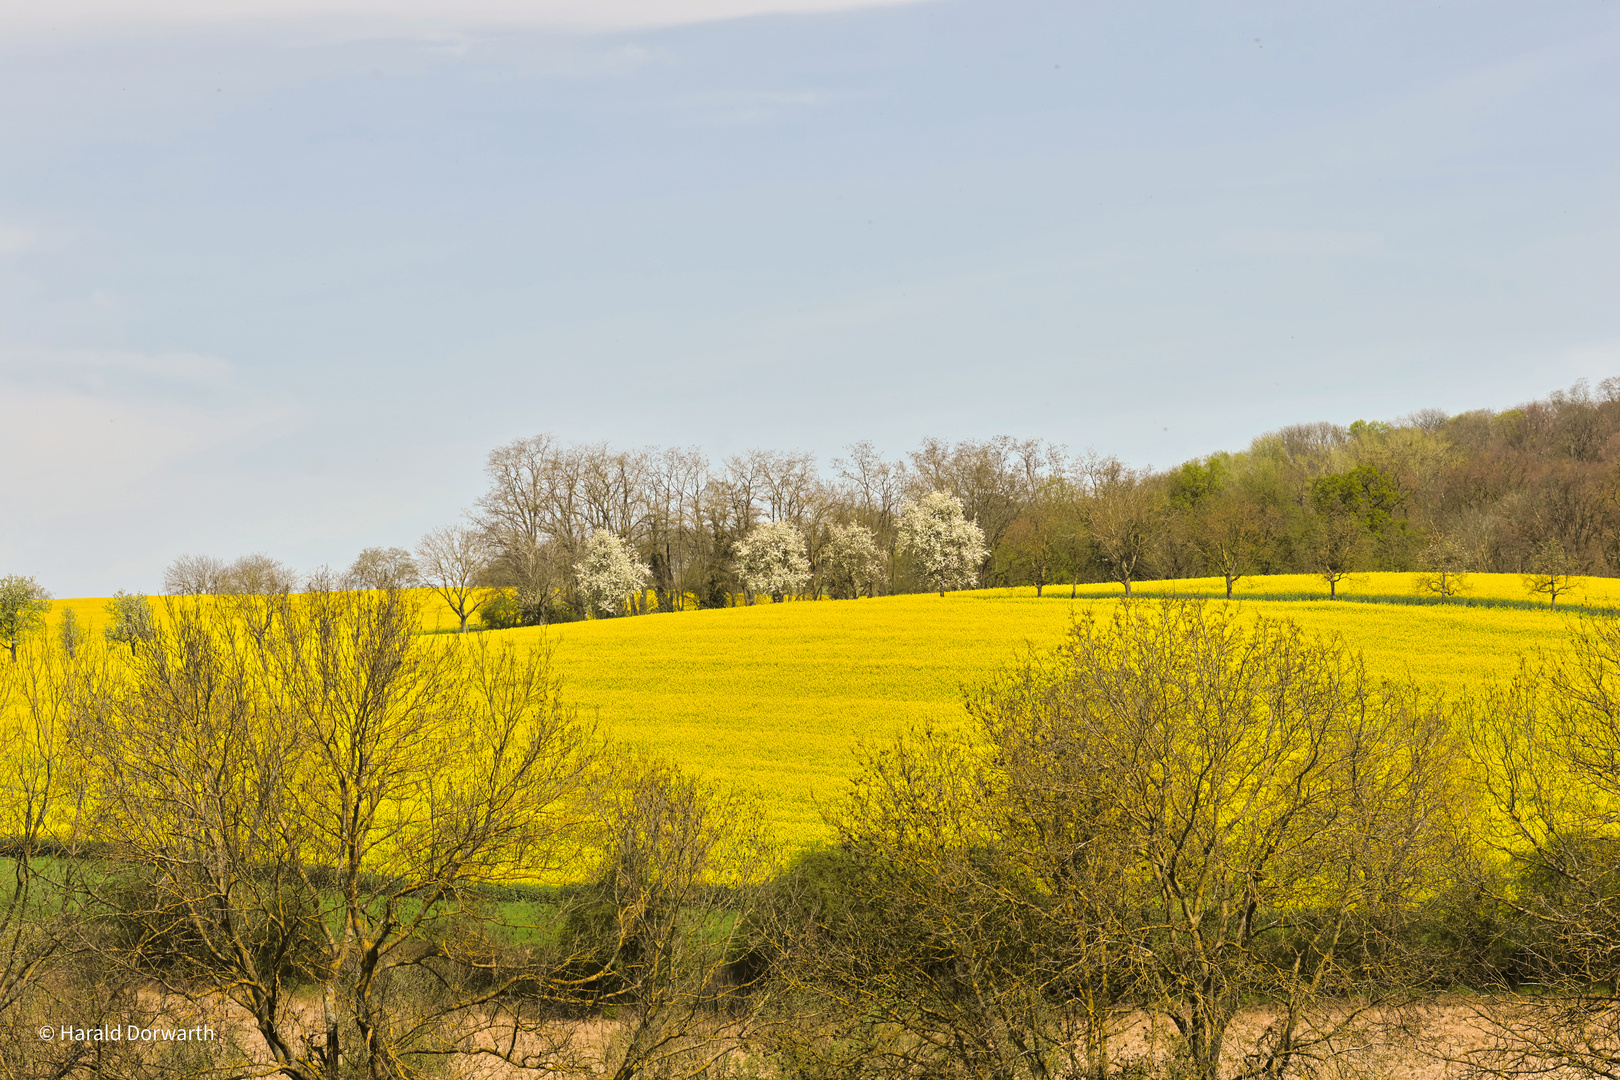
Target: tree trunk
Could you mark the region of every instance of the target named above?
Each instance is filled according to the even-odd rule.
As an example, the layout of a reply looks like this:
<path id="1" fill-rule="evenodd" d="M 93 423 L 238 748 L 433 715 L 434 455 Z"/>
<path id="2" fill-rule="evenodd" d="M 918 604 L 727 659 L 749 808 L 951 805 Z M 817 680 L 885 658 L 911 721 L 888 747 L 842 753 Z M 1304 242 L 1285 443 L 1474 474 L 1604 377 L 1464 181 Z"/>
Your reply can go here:
<path id="1" fill-rule="evenodd" d="M 334 988 L 329 982 L 323 989 L 323 1004 L 325 1027 L 325 1044 L 323 1054 L 323 1062 L 328 1080 L 338 1080 L 340 1073 L 339 1019 L 336 1005 Z"/>

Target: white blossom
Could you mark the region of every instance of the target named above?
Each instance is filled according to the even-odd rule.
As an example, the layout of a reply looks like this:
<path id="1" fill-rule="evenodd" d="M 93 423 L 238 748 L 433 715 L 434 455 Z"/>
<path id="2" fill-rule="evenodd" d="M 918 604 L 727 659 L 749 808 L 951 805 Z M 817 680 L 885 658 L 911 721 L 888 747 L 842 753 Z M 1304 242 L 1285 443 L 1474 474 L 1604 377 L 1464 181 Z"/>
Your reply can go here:
<path id="1" fill-rule="evenodd" d="M 735 546 L 736 565 L 745 587 L 751 593 L 771 596 L 774 602 L 781 602 L 786 594 L 799 591 L 809 582 L 810 570 L 802 534 L 789 522 L 767 522 L 756 527 Z"/>
<path id="2" fill-rule="evenodd" d="M 608 531 L 597 531 L 588 538 L 583 547 L 580 560 L 574 567 L 580 596 L 591 611 L 603 617 L 622 614 L 628 594 L 643 589 L 650 575 L 649 568 L 635 559 L 622 539 Z"/>
<path id="3" fill-rule="evenodd" d="M 923 576 L 937 587 L 942 597 L 946 589 L 973 584 L 977 567 L 986 554 L 983 532 L 977 525 L 965 518 L 961 502 L 950 494 L 935 490 L 917 501 L 906 503 L 902 509 L 899 525 L 900 547 L 910 554 Z"/>
<path id="4" fill-rule="evenodd" d="M 824 550 L 824 561 L 830 576 L 840 590 L 847 590 L 853 598 L 865 593 L 870 596 L 881 572 L 882 558 L 871 530 L 858 524 L 831 526 Z"/>

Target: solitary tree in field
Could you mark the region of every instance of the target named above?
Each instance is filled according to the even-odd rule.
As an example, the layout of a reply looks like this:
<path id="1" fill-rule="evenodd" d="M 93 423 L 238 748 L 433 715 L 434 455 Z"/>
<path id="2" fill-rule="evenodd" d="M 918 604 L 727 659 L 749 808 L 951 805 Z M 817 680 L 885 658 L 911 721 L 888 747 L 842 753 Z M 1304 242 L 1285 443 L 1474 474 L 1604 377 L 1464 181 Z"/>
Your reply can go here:
<path id="1" fill-rule="evenodd" d="M 109 619 L 104 634 L 108 641 L 128 644 L 132 652 L 138 642 L 150 639 L 156 632 L 151 608 L 146 595 L 119 590 L 104 608 Z"/>
<path id="2" fill-rule="evenodd" d="M 411 588 L 419 583 L 420 577 L 415 560 L 409 551 L 398 547 L 369 547 L 362 550 L 343 576 L 344 587 L 355 589 Z"/>
<path id="3" fill-rule="evenodd" d="M 1550 610 L 1555 607 L 1557 597 L 1578 587 L 1579 583 L 1574 576 L 1579 568 L 1577 560 L 1570 555 L 1560 540 L 1554 537 L 1548 537 L 1536 548 L 1532 562 L 1532 572 L 1523 576 L 1524 587 L 1532 595 L 1548 595 Z"/>
<path id="4" fill-rule="evenodd" d="M 8 648 L 12 662 L 16 662 L 19 641 L 29 633 L 43 628 L 46 614 L 50 608 L 50 594 L 30 576 L 13 575 L 0 578 L 0 641 Z"/>
<path id="5" fill-rule="evenodd" d="M 1194 543 L 1207 567 L 1223 578 L 1227 600 L 1231 600 L 1235 583 L 1261 564 L 1266 550 L 1274 540 L 1277 530 L 1276 513 L 1234 482 L 1228 481 L 1226 488 L 1213 492 L 1194 507 L 1190 516 L 1195 533 Z"/>
<path id="6" fill-rule="evenodd" d="M 65 608 L 58 623 L 57 633 L 59 646 L 70 660 L 75 657 L 86 636 L 85 631 L 73 609 Z"/>
<path id="7" fill-rule="evenodd" d="M 262 552 L 255 552 L 238 558 L 225 569 L 220 588 L 221 592 L 238 595 L 273 595 L 295 591 L 298 584 L 294 571 L 284 563 Z"/>
<path id="8" fill-rule="evenodd" d="M 1333 489 L 1320 483 L 1313 490 L 1313 504 L 1316 511 L 1309 536 L 1309 553 L 1317 573 L 1330 587 L 1330 599 L 1336 599 L 1337 584 L 1360 566 L 1369 540 L 1368 532 L 1360 519 L 1333 495 Z"/>
<path id="9" fill-rule="evenodd" d="M 227 568 L 223 561 L 213 556 L 198 554 L 179 555 L 164 571 L 163 582 L 164 592 L 169 595 L 212 595 L 222 591 Z"/>
<path id="10" fill-rule="evenodd" d="M 442 526 L 426 534 L 418 544 L 417 559 L 424 583 L 438 594 L 458 617 L 460 631 L 464 633 L 469 619 L 488 598 L 488 591 L 481 586 L 493 551 L 480 531 L 464 526 Z"/>
<path id="11" fill-rule="evenodd" d="M 645 587 L 651 572 L 646 565 L 636 560 L 623 540 L 611 532 L 600 530 L 587 539 L 582 549 L 580 560 L 574 567 L 580 597 L 592 612 L 604 618 L 623 613 L 627 595 Z"/>
<path id="12" fill-rule="evenodd" d="M 973 584 L 977 566 L 985 556 L 984 533 L 975 523 L 966 519 L 960 499 L 937 490 L 903 506 L 899 526 L 900 546 L 917 564 L 922 576 L 936 586 L 942 598 L 947 590 Z"/>
<path id="13" fill-rule="evenodd" d="M 803 538 L 798 529 L 788 522 L 767 522 L 757 527 L 735 545 L 735 558 L 739 574 L 747 590 L 752 594 L 771 595 L 773 602 L 782 602 L 785 595 L 802 589 L 810 580 L 810 567 L 805 551 Z"/>
<path id="14" fill-rule="evenodd" d="M 1418 578 L 1418 589 L 1437 594 L 1443 602 L 1467 589 L 1466 575 L 1470 567 L 1470 554 L 1465 545 L 1452 537 L 1437 533 L 1423 550 L 1421 562 L 1426 572 Z"/>

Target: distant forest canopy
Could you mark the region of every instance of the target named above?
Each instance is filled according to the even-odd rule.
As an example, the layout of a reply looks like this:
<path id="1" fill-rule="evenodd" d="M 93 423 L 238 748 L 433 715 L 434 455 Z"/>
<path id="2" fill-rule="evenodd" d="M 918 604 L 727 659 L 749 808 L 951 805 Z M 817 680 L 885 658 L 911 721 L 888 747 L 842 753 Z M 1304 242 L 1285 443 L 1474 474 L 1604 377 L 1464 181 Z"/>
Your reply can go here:
<path id="1" fill-rule="evenodd" d="M 310 587 L 432 586 L 461 618 L 501 626 L 802 597 L 850 598 L 950 588 L 1121 582 L 1216 576 L 1232 584 L 1246 575 L 1316 573 L 1332 591 L 1344 575 L 1365 571 L 1421 571 L 1443 599 L 1467 571 L 1535 575 L 1551 603 L 1573 574 L 1620 574 L 1620 376 L 1590 387 L 1586 381 L 1507 411 L 1476 410 L 1452 416 L 1430 408 L 1393 421 L 1299 424 L 1260 436 L 1243 452 L 1217 453 L 1156 473 L 1038 439 L 927 440 L 902 458 L 886 458 L 867 441 L 851 445 L 824 469 L 810 453 L 756 449 L 715 462 L 698 449 L 616 449 L 605 443 L 567 444 L 545 434 L 515 440 L 488 453 L 488 486 L 463 522 L 434 529 L 413 550 L 369 548 L 341 575 L 317 572 Z M 277 561 L 258 553 L 229 564 L 201 554 L 179 557 L 164 576 L 167 593 L 286 591 L 299 579 Z"/>
<path id="2" fill-rule="evenodd" d="M 749 590 L 738 569 L 738 546 L 764 523 L 789 523 L 802 539 L 805 567 L 798 595 L 852 596 L 930 590 L 935 584 L 902 536 L 902 509 L 937 490 L 952 495 L 983 534 L 970 584 L 982 587 L 1262 574 L 1412 570 L 1613 574 L 1620 570 L 1620 378 L 1608 378 L 1593 391 L 1586 382 L 1507 411 L 1479 410 L 1452 416 L 1430 408 L 1393 421 L 1299 424 L 1260 436 L 1243 452 L 1213 454 L 1155 473 L 1037 439 L 927 440 L 903 458 L 885 458 L 868 442 L 857 443 L 823 469 L 811 454 L 757 449 L 715 462 L 696 449 L 615 449 L 606 444 L 564 444 L 545 434 L 515 441 L 489 453 L 489 485 L 464 528 L 483 542 L 485 583 L 510 590 L 510 617 L 526 621 L 566 617 L 577 608 L 578 573 L 591 535 L 610 532 L 641 566 L 656 599 L 632 610 L 730 605 Z M 851 531 L 869 535 L 875 559 L 849 557 Z"/>

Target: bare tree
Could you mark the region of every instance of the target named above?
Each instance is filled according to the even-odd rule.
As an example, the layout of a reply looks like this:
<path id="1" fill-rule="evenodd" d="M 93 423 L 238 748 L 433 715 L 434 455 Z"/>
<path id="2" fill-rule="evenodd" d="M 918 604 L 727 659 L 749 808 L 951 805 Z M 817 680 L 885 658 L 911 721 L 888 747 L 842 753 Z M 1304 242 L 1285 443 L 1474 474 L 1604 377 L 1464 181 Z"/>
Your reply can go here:
<path id="1" fill-rule="evenodd" d="M 75 810 L 83 794 L 71 750 L 72 704 L 75 693 L 96 680 L 98 659 L 90 649 L 76 648 L 72 654 L 39 634 L 24 641 L 16 661 L 0 669 L 0 744 L 6 748 L 0 771 L 0 834 L 5 844 L 5 883 L 0 888 L 0 1075 L 66 1075 L 83 1055 L 83 1048 L 42 1046 L 36 1033 L 44 1023 L 60 1025 L 64 1008 L 96 1007 L 84 1001 L 60 1001 L 59 994 L 72 989 L 60 970 L 83 929 L 75 888 L 78 819 Z"/>
<path id="2" fill-rule="evenodd" d="M 1454 537 L 1438 534 L 1431 537 L 1422 554 L 1421 562 L 1425 571 L 1418 579 L 1418 589 L 1435 594 L 1444 602 L 1464 592 L 1468 587 L 1467 576 L 1474 563 L 1474 558 L 1465 544 Z"/>
<path id="3" fill-rule="evenodd" d="M 1583 619 L 1572 630 L 1566 647 L 1530 655 L 1509 685 L 1488 688 L 1467 701 L 1466 720 L 1474 759 L 1494 815 L 1478 829 L 1478 839 L 1499 857 L 1482 865 L 1478 887 L 1507 913 L 1506 930 L 1517 944 L 1519 979 L 1497 986 L 1498 994 L 1480 1003 L 1477 1014 L 1493 1039 L 1469 1058 L 1479 1075 L 1506 1077 L 1552 1076 L 1611 1077 L 1620 1074 L 1620 888 L 1615 872 L 1620 830 L 1614 809 L 1620 799 L 1620 621 L 1607 617 Z"/>
<path id="4" fill-rule="evenodd" d="M 1213 492 L 1201 501 L 1192 512 L 1195 543 L 1206 565 L 1223 578 L 1227 601 L 1232 599 L 1235 582 L 1255 570 L 1260 565 L 1265 551 L 1274 543 L 1278 529 L 1274 513 L 1235 483 L 1229 482 L 1224 490 Z"/>
<path id="5" fill-rule="evenodd" d="M 1330 599 L 1337 599 L 1337 585 L 1360 566 L 1366 549 L 1367 535 L 1365 528 L 1353 515 L 1335 507 L 1323 508 L 1313 519 L 1308 536 L 1308 549 L 1312 564 L 1317 574 L 1330 587 Z"/>
<path id="6" fill-rule="evenodd" d="M 164 592 L 169 595 L 206 595 L 220 593 L 223 589 L 227 568 L 223 561 L 212 556 L 197 554 L 179 555 L 165 570 L 163 580 Z"/>
<path id="7" fill-rule="evenodd" d="M 239 557 L 226 568 L 218 586 L 218 591 L 231 595 L 248 595 L 265 596 L 293 592 L 298 586 L 297 576 L 290 567 L 261 551 Z"/>
<path id="8" fill-rule="evenodd" d="M 690 595 L 700 592 L 704 570 L 708 568 L 709 540 L 704 531 L 703 494 L 709 479 L 709 461 L 698 449 L 671 449 L 666 450 L 650 465 L 645 550 L 660 611 L 684 610 Z"/>
<path id="9" fill-rule="evenodd" d="M 1404 994 L 1422 969 L 1400 967 L 1398 943 L 1388 934 L 1455 860 L 1458 750 L 1443 711 L 1411 686 L 1374 684 L 1337 642 L 1308 640 L 1296 627 L 1263 621 L 1252 627 L 1198 604 L 1166 602 L 1146 610 L 1122 608 L 1108 628 L 1083 622 L 1060 653 L 1052 683 L 1033 671 L 1034 695 L 1017 682 L 985 704 L 1040 776 L 1042 750 L 1055 736 L 1075 759 L 1065 767 L 1106 777 L 1105 817 L 1137 871 L 1135 901 L 1155 938 L 1147 968 L 1152 991 L 1142 1004 L 1165 1018 L 1176 1034 L 1175 1050 L 1191 1075 L 1212 1080 L 1221 1074 L 1231 1023 L 1245 999 L 1260 992 L 1281 1002 L 1277 1017 L 1246 1051 L 1239 1075 L 1280 1076 L 1332 1053 L 1347 1024 L 1372 1018 L 1360 1009 L 1391 991 Z M 1342 996 L 1354 990 L 1361 1005 L 1344 1009 Z M 1382 968 L 1368 966 L 1369 948 L 1381 957 Z M 1354 939 L 1359 947 L 1345 955 L 1340 943 Z M 1294 937 L 1287 950 L 1267 944 Z"/>
<path id="10" fill-rule="evenodd" d="M 343 585 L 355 589 L 401 589 L 415 587 L 421 579 L 415 560 L 409 551 L 398 547 L 369 547 L 362 550 L 343 576 Z"/>
<path id="11" fill-rule="evenodd" d="M 1098 555 L 1114 579 L 1122 583 L 1126 596 L 1132 595 L 1132 582 L 1146 568 L 1162 530 L 1163 508 L 1160 493 L 1153 488 L 1142 473 L 1127 467 L 1115 458 L 1092 459 L 1086 466 L 1090 489 L 1087 510 L 1087 525 Z"/>
<path id="12" fill-rule="evenodd" d="M 1034 657 L 969 695 L 967 731 L 921 731 L 868 755 L 849 802 L 834 815 L 841 845 L 782 933 L 790 974 L 826 1020 L 796 1050 L 831 1075 L 1066 1078 L 1129 1075 L 1114 1038 L 1133 1014 L 1154 1017 L 1160 1058 L 1137 1066 L 1195 1078 L 1310 1076 L 1379 1029 L 1386 1010 L 1425 978 L 1425 961 L 1402 950 L 1399 929 L 1457 862 L 1457 749 L 1444 713 L 1409 686 L 1376 686 L 1336 642 L 1307 640 L 1297 628 L 1184 603 L 1121 605 L 1110 622 L 1081 621 L 1059 650 Z M 1233 1019 L 1253 999 L 1271 1001 L 1269 1023 L 1235 1043 Z"/>
<path id="13" fill-rule="evenodd" d="M 1532 595 L 1548 595 L 1550 610 L 1554 608 L 1558 597 L 1579 587 L 1580 583 L 1576 575 L 1581 568 L 1578 560 L 1570 555 L 1562 542 L 1554 537 L 1549 537 L 1538 545 L 1532 558 L 1531 572 L 1523 576 L 1524 588 Z"/>
<path id="14" fill-rule="evenodd" d="M 493 551 L 483 531 L 463 526 L 442 526 L 424 535 L 417 548 L 417 562 L 423 582 L 442 598 L 459 620 L 459 631 L 466 633 L 468 620 L 489 598 L 489 590 L 483 584 Z"/>
<path id="15" fill-rule="evenodd" d="M 572 448 L 559 445 L 552 436 L 544 434 L 508 443 L 489 452 L 485 470 L 490 486 L 476 504 L 473 520 L 488 548 L 487 559 L 490 583 L 515 589 L 521 606 L 542 612 L 549 607 L 556 589 L 572 595 L 571 570 L 591 529 L 588 476 L 591 452 L 602 448 Z M 604 475 L 592 480 L 600 514 L 609 515 L 609 496 Z"/>
<path id="16" fill-rule="evenodd" d="M 102 952 L 103 960 L 145 977 L 177 1000 L 230 1001 L 259 1039 L 251 1054 L 290 1080 L 405 1076 L 451 1053 L 476 1054 L 532 1068 L 566 1064 L 566 1033 L 535 1014 L 536 995 L 556 997 L 547 964 L 505 955 L 499 916 L 479 891 L 490 883 L 557 873 L 583 836 L 593 741 L 559 702 L 544 654 L 484 638 L 431 642 L 417 635 L 421 615 L 406 595 L 392 591 L 322 593 L 210 604 L 171 602 L 152 644 L 132 655 L 127 676 L 84 700 L 78 730 L 91 762 L 99 836 L 135 875 L 96 886 L 96 897 L 131 931 Z M 301 1009 L 295 989 L 303 983 L 317 990 L 315 1016 Z M 242 619 L 242 605 L 270 608 L 269 621 Z"/>
<path id="17" fill-rule="evenodd" d="M 724 1075 L 716 1066 L 742 1048 L 758 1026 L 769 1000 L 758 964 L 750 971 L 740 964 L 764 885 L 774 872 L 773 851 L 757 807 L 658 762 L 627 761 L 602 804 L 606 857 L 593 889 L 610 924 L 608 933 L 595 935 L 603 950 L 590 995 L 596 1004 L 614 1009 L 619 1020 L 602 1071 L 617 1080 L 641 1076 L 688 1077 Z"/>

